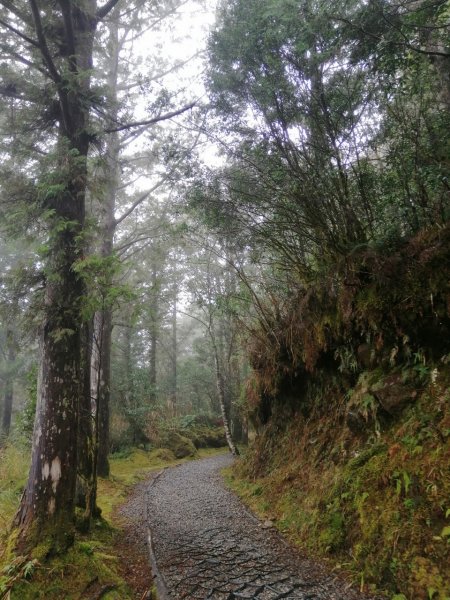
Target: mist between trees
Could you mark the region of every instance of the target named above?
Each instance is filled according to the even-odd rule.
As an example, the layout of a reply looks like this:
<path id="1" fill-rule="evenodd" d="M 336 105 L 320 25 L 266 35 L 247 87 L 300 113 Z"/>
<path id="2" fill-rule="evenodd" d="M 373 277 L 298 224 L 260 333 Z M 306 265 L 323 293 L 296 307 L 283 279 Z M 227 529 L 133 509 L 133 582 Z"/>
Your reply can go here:
<path id="1" fill-rule="evenodd" d="M 96 510 L 96 480 L 109 474 L 108 454 L 130 445 L 156 444 L 162 423 L 169 428 L 199 415 L 223 423 L 230 451 L 247 439 L 249 414 L 254 419 L 255 403 L 264 414 L 264 398 L 275 394 L 284 369 L 313 371 L 331 347 L 337 367 L 350 363 L 359 343 L 388 340 L 372 313 L 361 311 L 357 324 L 339 316 L 353 308 L 345 300 L 376 280 L 380 297 L 396 285 L 382 265 L 412 241 L 445 239 L 449 210 L 449 115 L 450 87 L 448 2 L 317 2 L 289 0 L 233 0 L 220 2 L 215 25 L 194 65 L 189 61 L 164 62 L 155 45 L 147 56 L 143 49 L 153 34 L 162 40 L 183 16 L 185 1 L 59 0 L 54 3 L 0 0 L 1 58 L 0 62 L 1 192 L 1 378 L 3 442 L 12 434 L 33 437 L 30 477 L 14 524 L 25 547 L 48 534 L 58 550 L 73 540 L 76 506 L 80 526 L 87 529 Z M 391 349 L 397 344 L 399 355 L 427 349 L 427 333 L 404 323 L 396 312 L 390 323 Z M 442 339 L 448 328 L 443 281 L 436 278 L 431 300 L 437 320 L 428 328 Z M 407 279 L 417 296 L 412 312 L 429 300 L 430 287 L 416 289 L 414 277 Z M 341 314 L 325 323 L 324 314 L 333 315 L 338 302 Z M 449 351 L 444 342 L 429 353 Z M 172 87 L 179 73 L 180 87 Z"/>

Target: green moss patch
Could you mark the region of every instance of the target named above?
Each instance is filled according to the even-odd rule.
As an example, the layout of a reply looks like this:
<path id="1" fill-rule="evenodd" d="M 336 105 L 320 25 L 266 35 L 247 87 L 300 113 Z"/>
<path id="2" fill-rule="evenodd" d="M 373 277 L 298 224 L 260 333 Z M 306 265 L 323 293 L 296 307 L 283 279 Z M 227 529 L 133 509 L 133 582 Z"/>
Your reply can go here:
<path id="1" fill-rule="evenodd" d="M 89 538 L 77 540 L 67 553 L 58 557 L 54 557 L 51 561 L 42 563 L 35 559 L 35 571 L 31 573 L 29 578 L 24 577 L 14 585 L 11 594 L 11 600 L 36 600 L 41 598 L 51 600 L 74 600 L 85 597 L 92 597 L 93 592 L 108 589 L 116 594 L 116 598 L 128 599 L 133 597 L 127 585 L 120 575 L 118 562 L 116 558 L 109 553 L 117 532 L 103 523 L 99 523 L 93 529 Z"/>
<path id="2" fill-rule="evenodd" d="M 175 431 L 168 431 L 163 437 L 162 441 L 162 445 L 170 450 L 174 455 L 178 459 L 182 458 L 191 457 L 195 456 L 196 452 L 196 448 L 192 441 L 188 438 Z"/>

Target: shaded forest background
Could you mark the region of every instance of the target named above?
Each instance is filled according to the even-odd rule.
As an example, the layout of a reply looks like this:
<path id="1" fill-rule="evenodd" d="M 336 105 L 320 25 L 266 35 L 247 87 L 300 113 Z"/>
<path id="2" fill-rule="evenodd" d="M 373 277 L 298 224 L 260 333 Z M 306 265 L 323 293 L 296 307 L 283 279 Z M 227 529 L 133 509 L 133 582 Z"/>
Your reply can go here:
<path id="1" fill-rule="evenodd" d="M 55 553 L 72 544 L 76 514 L 78 528 L 89 529 L 96 514 L 97 476 L 109 476 L 109 453 L 167 443 L 167 436 L 191 437 L 197 446 L 227 442 L 233 452 L 251 436 L 253 444 L 230 481 L 252 504 L 294 537 L 295 542 L 351 571 L 363 589 L 378 588 L 397 598 L 448 599 L 449 481 L 449 268 L 450 66 L 449 1 L 299 2 L 295 0 L 231 0 L 220 3 L 203 57 L 165 62 L 158 48 L 185 17 L 184 2 L 129 2 L 59 1 L 50 6 L 35 0 L 14 3 L 0 0 L 1 49 L 0 74 L 1 311 L 1 355 L 2 439 L 5 446 L 33 439 L 31 475 L 15 521 L 20 546 L 32 547 L 38 537 L 49 536 Z M 148 35 L 157 39 L 151 53 L 144 51 Z"/>

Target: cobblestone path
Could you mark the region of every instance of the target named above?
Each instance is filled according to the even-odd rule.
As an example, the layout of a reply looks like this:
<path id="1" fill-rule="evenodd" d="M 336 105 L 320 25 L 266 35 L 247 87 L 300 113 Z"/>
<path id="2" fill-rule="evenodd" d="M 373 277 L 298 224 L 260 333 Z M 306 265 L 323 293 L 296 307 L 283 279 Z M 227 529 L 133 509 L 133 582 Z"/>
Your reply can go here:
<path id="1" fill-rule="evenodd" d="M 161 600 L 204 599 L 223 600 L 253 599 L 264 600 L 293 599 L 300 600 L 353 600 L 361 597 L 342 582 L 325 573 L 311 561 L 303 559 L 272 529 L 264 529 L 256 518 L 248 512 L 235 495 L 224 487 L 219 470 L 231 463 L 231 457 L 224 455 L 187 463 L 165 471 L 148 488 L 148 519 L 150 528 L 153 559 L 157 566 L 156 579 Z"/>

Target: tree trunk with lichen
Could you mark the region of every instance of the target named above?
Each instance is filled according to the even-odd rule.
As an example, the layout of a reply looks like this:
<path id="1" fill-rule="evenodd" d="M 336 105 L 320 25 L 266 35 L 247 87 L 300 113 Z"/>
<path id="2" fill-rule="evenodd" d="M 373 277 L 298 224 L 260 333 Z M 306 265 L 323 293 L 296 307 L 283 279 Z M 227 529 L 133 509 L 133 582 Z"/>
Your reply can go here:
<path id="1" fill-rule="evenodd" d="M 43 60 L 55 85 L 59 100 L 58 164 L 52 177 L 52 192 L 45 196 L 45 206 L 49 231 L 45 295 L 44 318 L 41 334 L 41 361 L 39 373 L 37 407 L 33 438 L 31 467 L 28 480 L 15 521 L 21 545 L 29 546 L 47 537 L 54 552 L 63 549 L 73 541 L 73 534 L 80 404 L 80 397 L 83 392 L 82 369 L 82 346 L 83 336 L 82 303 L 85 292 L 85 284 L 77 268 L 84 256 L 83 239 L 87 174 L 89 107 L 86 98 L 90 88 L 93 40 L 97 21 L 95 14 L 96 2 L 92 0 L 76 3 L 67 0 L 59 2 L 59 10 L 40 11 L 36 1 L 30 1 L 36 34 Z M 61 26 L 65 39 L 61 64 L 55 64 L 49 50 L 44 19 L 50 19 Z"/>
<path id="2" fill-rule="evenodd" d="M 215 339 L 211 327 L 209 331 L 213 349 L 217 391 L 222 416 L 224 431 L 228 447 L 233 456 L 238 456 L 239 452 L 233 440 L 229 423 L 229 419 L 226 408 L 226 403 L 225 384 L 220 364 L 219 354 Z"/>
<path id="3" fill-rule="evenodd" d="M 59 285 L 47 286 L 46 294 L 48 301 L 57 299 L 60 309 L 48 314 L 42 332 L 42 358 L 40 366 L 37 411 L 33 438 L 32 461 L 28 482 L 15 522 L 21 531 L 21 536 L 32 537 L 32 541 L 44 531 L 54 532 L 58 538 L 57 546 L 65 546 L 70 543 L 73 523 L 75 488 L 77 468 L 77 444 L 80 388 L 80 337 L 79 316 L 75 314 L 71 305 L 81 291 L 79 278 L 69 269 L 58 268 L 60 279 Z M 66 267 L 73 263 L 72 252 L 65 252 Z M 64 302 L 60 294 L 64 290 Z M 62 283 L 64 289 L 58 289 Z"/>
<path id="4" fill-rule="evenodd" d="M 86 531 L 90 529 L 92 516 L 99 513 L 96 504 L 97 487 L 96 476 L 96 459 L 94 437 L 94 426 L 91 396 L 91 366 L 92 344 L 92 322 L 85 324 L 83 333 L 82 372 L 83 389 L 80 398 L 78 438 L 78 447 L 76 495 L 76 506 L 83 511 L 79 517 L 77 525 L 79 529 Z"/>

